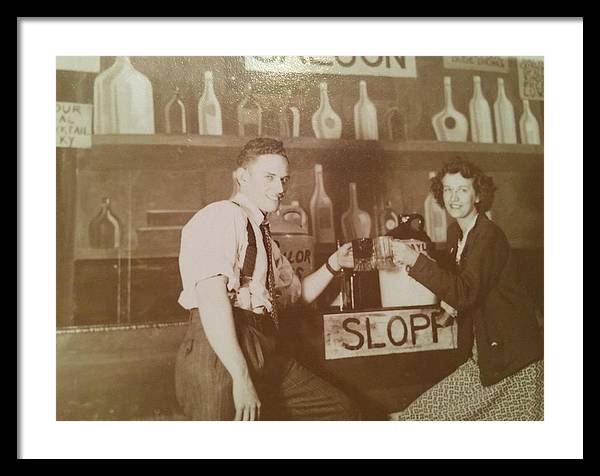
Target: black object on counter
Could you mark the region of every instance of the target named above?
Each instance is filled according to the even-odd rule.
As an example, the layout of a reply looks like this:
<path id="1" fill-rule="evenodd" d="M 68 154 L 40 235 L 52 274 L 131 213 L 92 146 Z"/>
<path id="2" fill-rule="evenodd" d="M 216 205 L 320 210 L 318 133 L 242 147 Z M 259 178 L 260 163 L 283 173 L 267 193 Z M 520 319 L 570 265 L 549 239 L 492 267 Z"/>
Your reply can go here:
<path id="1" fill-rule="evenodd" d="M 413 239 L 420 240 L 430 245 L 431 240 L 424 230 L 425 221 L 422 215 L 418 214 L 399 215 L 399 225 L 395 228 L 389 231 L 386 235 L 391 236 L 396 239 Z"/>

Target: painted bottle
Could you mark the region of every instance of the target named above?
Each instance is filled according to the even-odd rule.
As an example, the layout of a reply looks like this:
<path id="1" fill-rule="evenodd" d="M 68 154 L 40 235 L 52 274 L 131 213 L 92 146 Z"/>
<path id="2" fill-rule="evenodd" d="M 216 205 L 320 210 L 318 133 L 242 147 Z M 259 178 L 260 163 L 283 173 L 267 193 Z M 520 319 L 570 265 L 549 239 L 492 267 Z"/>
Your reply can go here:
<path id="1" fill-rule="evenodd" d="M 368 97 L 366 81 L 362 80 L 359 83 L 359 99 L 354 106 L 354 115 L 355 137 L 358 140 L 378 140 L 378 127 L 376 107 Z"/>
<path id="2" fill-rule="evenodd" d="M 496 139 L 497 143 L 517 144 L 516 124 L 513 105 L 512 104 L 506 95 L 503 77 L 498 79 L 498 95 L 494 105 L 494 117 L 496 128 Z"/>
<path id="3" fill-rule="evenodd" d="M 310 213 L 312 233 L 318 243 L 335 243 L 335 237 L 332 201 L 327 194 L 324 187 L 322 164 L 316 164 L 314 169 L 315 173 L 315 187 L 310 202 Z"/>
<path id="4" fill-rule="evenodd" d="M 424 205 L 425 230 L 430 239 L 435 243 L 442 243 L 446 242 L 447 222 L 445 210 L 438 204 L 434 197 L 432 192 L 429 192 L 425 200 Z M 436 174 L 433 170 L 429 174 L 429 180 L 434 178 Z"/>
<path id="5" fill-rule="evenodd" d="M 130 57 L 116 57 L 114 65 L 96 78 L 94 86 L 94 134 L 155 134 L 153 92 L 150 80 L 143 74 L 135 69 L 131 63 Z"/>
<path id="6" fill-rule="evenodd" d="M 121 226 L 119 220 L 113 212 L 111 208 L 111 200 L 108 196 L 102 199 L 102 205 L 100 211 L 91 221 L 88 228 L 90 245 L 93 248 L 119 248 L 121 244 Z"/>
<path id="7" fill-rule="evenodd" d="M 337 113 L 331 107 L 328 95 L 327 87 L 327 83 L 321 81 L 320 86 L 320 105 L 316 112 L 312 115 L 312 126 L 316 137 L 320 139 L 338 139 L 341 137 L 342 125 L 341 119 Z"/>
<path id="8" fill-rule="evenodd" d="M 184 103 L 182 102 L 179 88 L 176 88 L 173 95 L 167 103 L 164 110 L 165 130 L 166 134 L 175 133 L 187 134 L 187 130 L 186 115 Z"/>
<path id="9" fill-rule="evenodd" d="M 299 201 L 293 199 L 289 205 L 280 207 L 282 219 L 286 221 L 298 226 L 298 228 L 303 230 L 304 232 L 308 233 L 308 215 L 300 205 Z"/>
<path id="10" fill-rule="evenodd" d="M 452 99 L 451 77 L 445 75 L 444 80 L 444 109 L 433 116 L 432 123 L 437 140 L 440 141 L 466 142 L 468 131 L 468 122 L 466 116 L 455 109 Z"/>
<path id="11" fill-rule="evenodd" d="M 236 108 L 238 123 L 238 135 L 242 137 L 248 135 L 262 136 L 262 107 L 255 99 L 252 92 L 252 86 L 248 85 L 244 96 L 238 104 Z"/>
<path id="12" fill-rule="evenodd" d="M 197 106 L 198 116 L 198 131 L 200 135 L 222 135 L 222 124 L 221 107 L 214 91 L 213 75 L 212 71 L 204 71 L 204 89 Z"/>
<path id="13" fill-rule="evenodd" d="M 473 142 L 482 143 L 494 143 L 491 113 L 489 105 L 483 94 L 481 84 L 481 79 L 478 75 L 473 77 L 473 86 L 474 90 L 473 95 L 469 103 L 469 113 L 471 136 Z"/>
<path id="14" fill-rule="evenodd" d="M 359 207 L 357 195 L 357 187 L 355 182 L 351 182 L 349 185 L 349 198 L 350 200 L 349 207 L 343 214 L 341 220 L 343 236 L 346 241 L 350 241 L 357 238 L 366 238 L 370 237 L 371 231 L 371 218 L 368 212 L 360 209 Z"/>
<path id="15" fill-rule="evenodd" d="M 381 224 L 383 233 L 382 234 L 384 235 L 394 229 L 398 227 L 399 223 L 398 215 L 394 212 L 392 208 L 392 203 L 390 199 L 386 203 L 381 220 Z"/>
<path id="16" fill-rule="evenodd" d="M 526 144 L 534 144 L 538 145 L 541 143 L 539 126 L 538 122 L 530 108 L 529 100 L 525 99 L 523 101 L 523 112 L 519 122 L 521 138 L 521 143 Z"/>

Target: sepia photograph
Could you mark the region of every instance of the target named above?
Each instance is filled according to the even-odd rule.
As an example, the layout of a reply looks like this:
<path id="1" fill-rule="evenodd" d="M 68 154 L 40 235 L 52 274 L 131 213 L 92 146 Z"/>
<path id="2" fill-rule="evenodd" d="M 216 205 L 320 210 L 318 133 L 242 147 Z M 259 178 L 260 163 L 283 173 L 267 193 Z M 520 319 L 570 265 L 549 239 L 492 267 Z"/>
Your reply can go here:
<path id="1" fill-rule="evenodd" d="M 137 48 L 95 48 L 93 54 L 55 54 L 55 162 L 54 215 L 55 314 L 49 310 L 54 370 L 53 421 L 66 430 L 75 422 L 136 425 L 186 425 L 187 431 L 198 422 L 342 422 L 353 425 L 385 425 L 385 432 L 407 432 L 406 422 L 529 422 L 524 431 L 534 431 L 547 422 L 544 358 L 555 311 L 548 306 L 548 192 L 548 146 L 544 86 L 548 79 L 545 50 L 525 47 L 523 55 L 492 56 L 502 49 L 489 47 L 489 55 L 416 54 L 399 43 L 385 56 L 360 56 L 366 49 L 355 46 L 355 56 L 318 56 L 308 44 L 306 54 L 266 55 L 258 46 L 243 55 L 172 48 L 173 54 L 149 54 Z M 202 438 L 211 439 L 210 427 L 201 426 Z"/>

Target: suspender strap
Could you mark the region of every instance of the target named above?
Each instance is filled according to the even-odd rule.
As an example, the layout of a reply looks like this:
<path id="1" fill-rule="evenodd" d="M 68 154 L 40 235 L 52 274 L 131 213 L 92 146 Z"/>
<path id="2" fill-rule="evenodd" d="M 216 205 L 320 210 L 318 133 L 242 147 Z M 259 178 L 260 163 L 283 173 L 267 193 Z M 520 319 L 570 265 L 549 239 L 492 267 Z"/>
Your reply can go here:
<path id="1" fill-rule="evenodd" d="M 249 219 L 247 219 L 247 227 L 246 225 L 248 246 L 247 245 L 243 266 L 241 272 L 241 276 L 251 278 L 253 274 L 255 266 L 257 251 L 256 238 L 254 230 L 251 224 Z M 239 203 L 233 201 L 231 202 L 241 207 Z"/>

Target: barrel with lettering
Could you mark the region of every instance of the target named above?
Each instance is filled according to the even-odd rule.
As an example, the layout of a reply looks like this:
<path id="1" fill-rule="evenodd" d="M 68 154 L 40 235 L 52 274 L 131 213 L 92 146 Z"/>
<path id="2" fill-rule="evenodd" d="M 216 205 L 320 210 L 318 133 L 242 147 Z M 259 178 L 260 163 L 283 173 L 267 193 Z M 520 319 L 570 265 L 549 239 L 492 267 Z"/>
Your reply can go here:
<path id="1" fill-rule="evenodd" d="M 284 219 L 282 213 L 272 213 L 269 219 L 272 236 L 275 242 L 291 264 L 297 275 L 301 278 L 311 273 L 314 268 L 315 238 L 307 233 L 308 229 L 303 223 Z M 285 214 L 286 208 L 282 206 L 282 210 Z"/>

